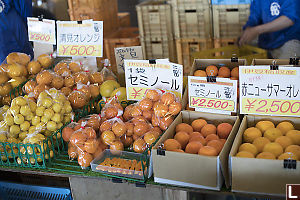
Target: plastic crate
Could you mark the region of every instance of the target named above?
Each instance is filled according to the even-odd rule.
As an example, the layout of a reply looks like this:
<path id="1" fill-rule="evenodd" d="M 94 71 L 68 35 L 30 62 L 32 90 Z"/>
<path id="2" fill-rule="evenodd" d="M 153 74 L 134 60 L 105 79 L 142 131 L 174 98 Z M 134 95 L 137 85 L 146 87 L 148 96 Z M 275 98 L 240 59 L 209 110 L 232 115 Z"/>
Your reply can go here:
<path id="1" fill-rule="evenodd" d="M 208 49 L 212 48 L 212 41 L 209 39 L 177 39 L 176 41 L 176 45 L 177 53 L 178 63 L 183 65 L 184 73 L 184 75 L 189 75 L 190 70 L 192 66 L 193 62 L 192 54 L 195 52 L 197 52 Z"/>
<path id="2" fill-rule="evenodd" d="M 131 23 L 130 17 L 130 13 L 128 12 L 120 12 L 119 14 L 118 12 L 119 27 L 122 28 L 126 27 L 130 27 Z"/>
<path id="3" fill-rule="evenodd" d="M 212 5 L 213 19 L 213 32 L 214 38 L 237 38 L 241 35 L 243 26 L 245 25 L 248 19 L 248 17 L 250 13 L 250 4 L 240 4 L 238 5 Z"/>
<path id="4" fill-rule="evenodd" d="M 246 59 L 248 64 L 249 64 L 249 66 L 254 58 L 258 58 L 262 59 L 267 58 L 267 51 L 259 48 L 247 45 L 240 47 L 234 45 L 230 45 L 224 47 L 206 50 L 207 51 L 196 52 L 192 55 L 194 59 L 229 59 L 233 57 L 237 57 L 239 58 Z"/>
<path id="5" fill-rule="evenodd" d="M 185 38 L 196 38 L 203 39 L 212 37 L 212 33 L 211 10 L 208 1 L 203 0 L 193 1 L 189 1 L 173 0 L 171 2 L 173 13 L 173 21 L 175 36 L 176 39 Z"/>
<path id="6" fill-rule="evenodd" d="M 5 182 L 0 182 L 0 193 L 1 199 L 8 200 L 43 200 L 47 199 L 48 200 L 71 200 L 74 198 L 72 198 L 70 189 L 64 188 L 48 187 L 42 186 L 38 186 L 21 184 Z"/>
<path id="7" fill-rule="evenodd" d="M 138 19 L 138 23 L 140 35 L 142 37 L 166 37 L 173 38 L 173 34 L 171 9 L 171 5 L 167 4 L 164 0 L 154 1 L 155 0 L 150 0 L 137 5 L 136 7 Z"/>
<path id="8" fill-rule="evenodd" d="M 141 38 L 141 43 L 143 48 L 143 52 L 144 52 L 147 59 L 161 59 L 170 58 L 168 59 L 172 62 L 176 62 L 177 61 L 176 57 L 175 40 L 167 38 L 155 38 L 149 37 L 151 38 L 146 37 L 148 38 Z"/>
<path id="9" fill-rule="evenodd" d="M 253 1 L 251 0 L 211 0 L 211 4 L 214 5 L 229 5 L 244 4 L 249 4 Z"/>

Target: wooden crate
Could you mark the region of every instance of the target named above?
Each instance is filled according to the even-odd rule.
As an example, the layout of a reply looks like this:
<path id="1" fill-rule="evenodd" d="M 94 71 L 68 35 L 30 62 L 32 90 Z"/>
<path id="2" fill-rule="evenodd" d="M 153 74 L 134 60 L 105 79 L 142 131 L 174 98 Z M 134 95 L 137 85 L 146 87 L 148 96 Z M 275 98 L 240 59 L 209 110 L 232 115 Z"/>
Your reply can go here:
<path id="1" fill-rule="evenodd" d="M 114 48 L 123 47 L 135 46 L 139 46 L 140 44 L 138 28 L 134 27 L 127 27 L 120 29 L 117 31 L 104 38 L 104 48 L 106 56 L 110 61 L 111 63 L 112 69 L 114 73 L 117 73 L 117 69 L 115 57 L 115 52 Z"/>
<path id="2" fill-rule="evenodd" d="M 167 0 L 167 3 L 171 4 L 173 8 L 174 7 L 185 5 L 192 6 L 196 4 L 206 5 L 210 5 L 211 1 L 212 0 Z"/>
<path id="3" fill-rule="evenodd" d="M 119 26 L 120 28 L 129 27 L 131 26 L 130 15 L 130 13 L 128 12 L 120 12 L 119 14 L 118 12 L 118 16 Z"/>
<path id="4" fill-rule="evenodd" d="M 234 45 L 237 44 L 238 41 L 236 40 L 239 38 L 224 38 L 220 39 L 218 38 L 214 38 L 214 48 L 218 48 L 230 45 Z"/>
<path id="5" fill-rule="evenodd" d="M 172 0 L 171 4 L 173 12 L 173 23 L 175 35 L 175 39 L 186 38 L 197 38 L 204 39 L 211 38 L 212 36 L 211 10 L 208 3 L 183 3 L 179 0 Z M 209 2 L 203 0 L 201 2 Z M 195 1 L 190 1 L 193 2 Z"/>
<path id="6" fill-rule="evenodd" d="M 159 37 L 159 38 L 163 37 L 167 37 L 172 38 L 173 36 L 172 22 L 171 13 L 171 6 L 164 1 L 162 0 L 150 0 L 137 5 L 136 7 L 138 19 L 138 24 L 141 38 L 142 37 Z"/>
<path id="7" fill-rule="evenodd" d="M 149 37 L 151 38 L 141 38 L 141 42 L 143 49 L 144 55 L 145 55 L 147 59 L 161 59 L 170 58 L 168 59 L 172 62 L 176 62 L 177 61 L 176 56 L 175 41 L 174 39 L 170 39 L 166 37 L 164 38 L 153 38 Z"/>
<path id="8" fill-rule="evenodd" d="M 212 5 L 213 19 L 213 26 L 214 38 L 237 38 L 241 35 L 243 26 L 245 25 L 248 19 L 248 17 L 250 13 L 250 4 L 240 4 L 238 5 Z"/>
<path id="9" fill-rule="evenodd" d="M 105 36 L 113 32 L 117 31 L 119 27 L 118 18 L 118 7 L 117 0 L 101 0 L 101 6 L 103 3 L 103 6 L 96 8 L 85 6 L 78 7 L 74 7 L 72 3 L 74 1 L 70 0 L 69 1 L 69 13 L 71 21 L 80 21 L 84 20 L 91 19 L 99 21 L 103 21 L 104 25 L 104 36 Z M 77 5 L 79 4 L 74 4 Z"/>
<path id="10" fill-rule="evenodd" d="M 109 6 L 113 6 L 117 5 L 117 1 L 111 0 L 68 0 L 68 4 L 70 9 L 83 8 L 98 9 L 109 9 L 108 5 Z M 110 2 L 111 4 L 106 4 Z"/>
<path id="11" fill-rule="evenodd" d="M 177 55 L 178 63 L 183 65 L 184 71 L 184 75 L 189 75 L 190 69 L 192 68 L 193 62 L 192 54 L 199 51 L 208 49 L 212 48 L 212 40 L 210 39 L 176 39 L 176 43 Z"/>

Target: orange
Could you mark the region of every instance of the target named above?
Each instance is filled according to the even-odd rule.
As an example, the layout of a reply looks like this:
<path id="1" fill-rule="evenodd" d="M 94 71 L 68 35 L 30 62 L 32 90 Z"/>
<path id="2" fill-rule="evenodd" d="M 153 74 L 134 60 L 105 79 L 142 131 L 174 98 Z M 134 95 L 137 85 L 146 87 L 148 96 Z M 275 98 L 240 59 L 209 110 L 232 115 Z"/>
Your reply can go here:
<path id="1" fill-rule="evenodd" d="M 277 138 L 283 135 L 280 129 L 276 128 L 270 128 L 266 130 L 263 135 L 265 135 L 263 136 L 267 138 L 272 142 L 274 142 L 276 139 Z"/>
<path id="2" fill-rule="evenodd" d="M 176 149 L 180 149 L 182 148 L 181 145 L 177 140 L 173 139 L 167 139 L 164 143 L 164 147 L 167 151 L 171 151 Z"/>
<path id="3" fill-rule="evenodd" d="M 217 150 L 213 147 L 209 146 L 205 146 L 201 148 L 200 149 L 198 152 L 199 155 L 212 156 L 217 156 L 218 154 Z"/>
<path id="4" fill-rule="evenodd" d="M 161 102 L 166 105 L 168 105 L 172 104 L 175 100 L 175 95 L 172 93 L 168 93 L 170 92 L 163 94 L 161 97 Z"/>
<path id="5" fill-rule="evenodd" d="M 254 139 L 253 144 L 253 146 L 254 144 L 258 151 L 258 152 L 262 152 L 265 145 L 271 142 L 270 141 L 268 138 L 263 137 L 259 137 L 255 139 Z"/>
<path id="6" fill-rule="evenodd" d="M 281 136 L 279 137 L 274 141 L 279 144 L 283 147 L 284 150 L 287 146 L 289 146 L 293 144 L 293 143 L 291 139 L 287 136 Z"/>
<path id="7" fill-rule="evenodd" d="M 220 138 L 215 134 L 211 134 L 209 135 L 205 138 L 206 142 L 208 142 L 212 140 L 217 140 Z"/>
<path id="8" fill-rule="evenodd" d="M 200 132 L 202 128 L 206 125 L 207 125 L 207 124 L 206 120 L 202 119 L 197 119 L 193 121 L 191 125 L 194 131 L 196 132 Z"/>
<path id="9" fill-rule="evenodd" d="M 183 131 L 187 132 L 189 134 L 193 132 L 193 130 L 192 126 L 188 125 L 190 124 L 183 123 L 181 123 L 177 125 L 176 128 L 176 132 Z"/>
<path id="10" fill-rule="evenodd" d="M 196 141 L 198 141 L 202 143 L 202 145 L 205 145 L 206 144 L 206 140 L 205 139 L 201 134 L 197 132 L 194 132 L 190 135 L 189 142 Z M 197 133 L 199 134 L 196 134 Z"/>
<path id="11" fill-rule="evenodd" d="M 158 101 L 160 98 L 160 92 L 158 90 L 152 89 L 154 90 L 148 90 L 146 94 L 146 98 L 147 98 L 153 101 Z"/>
<path id="12" fill-rule="evenodd" d="M 220 68 L 218 72 L 218 76 L 224 77 L 225 78 L 229 78 L 231 74 L 230 69 L 228 67 L 224 66 Z"/>
<path id="13" fill-rule="evenodd" d="M 177 152 L 186 153 L 181 149 L 175 149 L 171 151 Z"/>
<path id="14" fill-rule="evenodd" d="M 298 160 L 297 154 L 296 156 L 294 153 L 290 152 L 286 152 L 282 154 L 278 157 L 278 160 L 283 160 L 287 159 Z"/>
<path id="15" fill-rule="evenodd" d="M 217 134 L 221 139 L 225 139 L 228 138 L 229 135 L 232 129 L 232 125 L 228 123 L 222 123 L 218 125 L 217 128 Z"/>
<path id="16" fill-rule="evenodd" d="M 178 141 L 181 145 L 182 149 L 183 147 L 184 149 L 189 141 L 190 137 L 188 133 L 181 131 L 179 133 L 178 131 L 175 135 L 174 139 Z"/>
<path id="17" fill-rule="evenodd" d="M 216 134 L 216 126 L 212 124 L 208 124 L 204 126 L 201 130 L 201 134 L 205 137 L 206 137 L 211 134 Z"/>
<path id="18" fill-rule="evenodd" d="M 165 117 L 167 115 L 168 111 L 168 109 L 169 109 L 167 105 L 160 103 L 159 103 L 155 106 L 154 106 L 153 110 L 155 115 L 158 117 Z"/>
<path id="19" fill-rule="evenodd" d="M 205 77 L 207 76 L 206 72 L 203 70 L 197 70 L 194 72 L 194 76 Z"/>
<path id="20" fill-rule="evenodd" d="M 110 145 L 116 138 L 115 134 L 111 131 L 107 130 L 107 131 L 102 132 L 101 137 L 102 142 L 107 145 Z"/>
<path id="21" fill-rule="evenodd" d="M 285 135 L 286 135 L 287 132 L 291 130 L 294 130 L 295 129 L 292 123 L 287 121 L 284 121 L 282 122 L 277 125 L 277 128 L 281 130 L 284 136 Z"/>
<path id="22" fill-rule="evenodd" d="M 243 140 L 246 142 L 250 142 L 251 144 L 254 140 L 255 139 L 262 136 L 262 135 L 261 131 L 257 128 L 253 127 L 249 127 L 251 128 L 248 128 L 244 131 L 243 136 Z"/>
<path id="23" fill-rule="evenodd" d="M 221 141 L 223 145 L 224 146 L 226 142 L 226 139 L 219 139 L 220 143 Z"/>
<path id="24" fill-rule="evenodd" d="M 250 158 L 254 158 L 254 155 L 252 153 L 245 151 L 240 151 L 242 152 L 238 152 L 236 155 L 236 157 Z"/>
<path id="25" fill-rule="evenodd" d="M 223 145 L 221 141 L 217 140 L 212 140 L 208 142 L 207 145 L 208 146 L 210 146 L 216 149 L 219 155 L 219 153 L 220 153 L 223 147 Z"/>
<path id="26" fill-rule="evenodd" d="M 206 69 L 207 76 L 217 76 L 218 72 L 218 68 L 216 66 L 212 65 L 211 66 L 207 66 Z"/>
<path id="27" fill-rule="evenodd" d="M 147 132 L 144 136 L 144 139 L 147 144 L 150 145 L 156 141 L 157 137 L 155 134 L 155 132 L 151 131 Z"/>
<path id="28" fill-rule="evenodd" d="M 298 130 L 291 130 L 287 132 L 286 135 L 286 136 L 290 138 L 294 144 L 299 145 L 300 145 L 300 131 Z"/>
<path id="29" fill-rule="evenodd" d="M 285 152 L 291 152 L 295 154 L 295 156 L 296 154 L 299 159 L 300 157 L 300 146 L 296 145 L 291 145 L 287 147 L 286 146 Z"/>
<path id="30" fill-rule="evenodd" d="M 109 148 L 111 149 L 109 150 L 114 150 L 123 151 L 124 150 L 124 146 L 122 142 L 118 140 L 115 141 L 111 144 Z"/>
<path id="31" fill-rule="evenodd" d="M 197 141 L 193 141 L 189 143 L 188 143 L 185 149 L 185 151 L 186 153 L 197 154 L 200 148 L 204 146 L 199 142 Z"/>
<path id="32" fill-rule="evenodd" d="M 276 159 L 275 155 L 269 152 L 261 152 L 263 153 L 259 153 L 256 157 L 256 158 L 261 159 Z"/>
<path id="33" fill-rule="evenodd" d="M 140 109 L 140 110 L 145 111 L 150 111 L 152 109 L 153 103 L 150 99 L 144 98 L 144 99 L 140 101 L 138 105 Z"/>
<path id="34" fill-rule="evenodd" d="M 234 67 L 231 71 L 231 76 L 237 78 L 239 78 L 239 67 Z"/>
<path id="35" fill-rule="evenodd" d="M 202 136 L 203 138 L 203 135 L 199 132 L 195 132 L 197 131 L 193 132 L 189 134 L 190 138 L 196 136 Z"/>
<path id="36" fill-rule="evenodd" d="M 258 152 L 258 151 L 255 145 L 254 145 L 250 143 L 243 143 L 239 148 L 239 152 L 244 151 L 245 151 L 252 153 L 255 157 L 256 155 Z"/>
<path id="37" fill-rule="evenodd" d="M 283 149 L 282 146 L 277 143 L 272 142 L 267 144 L 266 144 L 263 149 L 263 152 L 268 152 L 272 153 L 277 157 L 283 153 Z"/>
<path id="38" fill-rule="evenodd" d="M 147 147 L 147 145 L 145 141 L 141 138 L 139 138 L 135 140 L 133 144 L 133 150 L 138 153 L 141 153 L 145 151 Z"/>
<path id="39" fill-rule="evenodd" d="M 271 128 L 275 128 L 275 126 L 273 122 L 269 121 L 265 120 L 267 121 L 259 121 L 256 125 L 255 127 L 259 129 L 260 129 L 260 130 L 263 134 L 267 129 Z"/>

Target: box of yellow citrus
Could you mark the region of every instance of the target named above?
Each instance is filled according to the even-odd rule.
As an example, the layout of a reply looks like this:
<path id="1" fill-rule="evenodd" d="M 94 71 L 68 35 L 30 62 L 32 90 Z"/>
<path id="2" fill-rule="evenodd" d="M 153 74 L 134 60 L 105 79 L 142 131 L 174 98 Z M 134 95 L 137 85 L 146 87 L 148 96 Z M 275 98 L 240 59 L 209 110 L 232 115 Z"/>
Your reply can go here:
<path id="1" fill-rule="evenodd" d="M 281 195 L 281 196 L 286 194 L 286 184 L 294 184 L 299 183 L 300 177 L 300 118 L 276 117 L 250 115 L 246 115 L 242 121 L 239 130 L 232 147 L 229 158 L 229 167 L 231 174 L 231 180 L 232 190 L 236 192 L 249 192 L 265 194 Z"/>
<path id="2" fill-rule="evenodd" d="M 188 187 L 216 190 L 220 190 L 225 180 L 226 186 L 229 186 L 229 181 L 228 158 L 231 146 L 239 128 L 240 120 L 238 116 L 234 116 L 187 111 L 182 111 L 156 144 L 152 150 L 153 169 L 154 175 L 154 181 L 160 183 Z"/>

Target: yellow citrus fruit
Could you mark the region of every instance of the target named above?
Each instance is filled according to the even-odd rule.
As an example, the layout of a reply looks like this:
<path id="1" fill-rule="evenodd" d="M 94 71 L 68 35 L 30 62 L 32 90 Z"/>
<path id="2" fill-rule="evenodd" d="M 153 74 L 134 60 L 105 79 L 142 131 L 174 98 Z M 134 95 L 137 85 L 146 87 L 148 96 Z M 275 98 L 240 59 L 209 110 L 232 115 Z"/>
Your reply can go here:
<path id="1" fill-rule="evenodd" d="M 254 127 L 249 127 L 251 128 L 247 128 L 244 133 L 243 136 L 244 142 L 247 142 L 252 143 L 254 140 L 255 139 L 262 136 L 262 132 L 259 129 Z"/>
<path id="2" fill-rule="evenodd" d="M 274 159 L 275 160 L 276 159 L 275 155 L 269 152 L 261 152 L 263 153 L 259 153 L 256 157 L 256 158 L 261 159 Z"/>
<path id="3" fill-rule="evenodd" d="M 254 155 L 252 153 L 245 151 L 240 151 L 242 152 L 238 152 L 236 155 L 236 157 L 250 158 L 254 158 Z"/>
<path id="4" fill-rule="evenodd" d="M 282 131 L 283 135 L 286 135 L 287 132 L 291 130 L 294 130 L 295 129 L 292 123 L 287 121 L 285 121 L 280 123 L 279 123 L 276 128 L 278 128 Z"/>
<path id="5" fill-rule="evenodd" d="M 291 152 L 295 154 L 295 156 L 296 154 L 299 159 L 300 157 L 300 146 L 296 145 L 291 145 L 287 147 L 286 146 L 285 152 Z"/>
<path id="6" fill-rule="evenodd" d="M 256 155 L 258 152 L 258 151 L 255 145 L 254 145 L 250 143 L 243 143 L 239 148 L 239 152 L 244 151 L 245 151 L 252 153 L 255 157 Z"/>
<path id="7" fill-rule="evenodd" d="M 298 130 L 291 130 L 287 132 L 286 135 L 288 137 L 292 140 L 293 144 L 300 145 L 300 131 Z"/>
<path id="8" fill-rule="evenodd" d="M 265 120 L 267 121 L 260 121 L 256 124 L 256 128 L 260 129 L 263 134 L 267 129 L 271 128 L 275 128 L 275 126 L 273 122 L 269 121 Z"/>
<path id="9" fill-rule="evenodd" d="M 274 141 L 279 144 L 283 147 L 284 150 L 287 146 L 289 146 L 293 144 L 293 143 L 291 139 L 289 137 L 285 136 L 281 136 L 279 137 Z"/>
<path id="10" fill-rule="evenodd" d="M 278 157 L 278 160 L 283 160 L 287 159 L 298 160 L 297 154 L 296 156 L 294 153 L 290 152 L 286 152 L 282 154 Z"/>
<path id="11" fill-rule="evenodd" d="M 282 146 L 277 143 L 271 142 L 273 143 L 269 143 L 264 146 L 263 151 L 264 152 L 268 152 L 272 153 L 277 157 L 283 153 L 283 149 Z"/>
<path id="12" fill-rule="evenodd" d="M 267 129 L 264 133 L 264 137 L 268 138 L 271 142 L 273 142 L 279 137 L 283 135 L 280 129 L 276 128 L 271 128 Z"/>
<path id="13" fill-rule="evenodd" d="M 259 137 L 257 138 L 253 141 L 253 145 L 255 145 L 256 149 L 257 147 L 258 152 L 262 152 L 265 145 L 271 142 L 270 141 L 268 138 L 263 137 Z"/>

